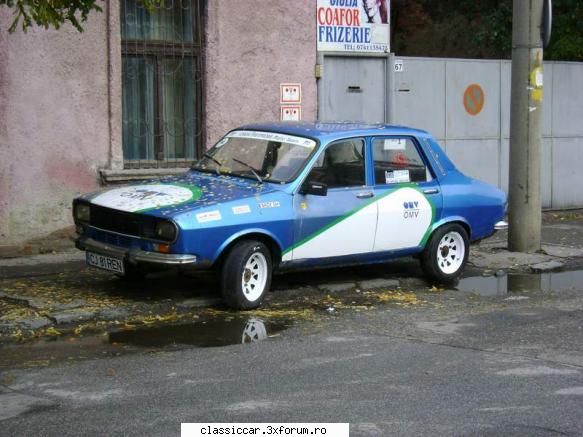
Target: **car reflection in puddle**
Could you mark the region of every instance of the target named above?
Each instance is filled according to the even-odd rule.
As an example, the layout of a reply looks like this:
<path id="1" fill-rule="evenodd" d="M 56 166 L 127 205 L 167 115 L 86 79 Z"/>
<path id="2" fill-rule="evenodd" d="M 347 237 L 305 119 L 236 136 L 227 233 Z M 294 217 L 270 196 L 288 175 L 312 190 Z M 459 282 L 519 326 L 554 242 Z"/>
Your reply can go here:
<path id="1" fill-rule="evenodd" d="M 6 369 L 50 366 L 64 362 L 124 355 L 140 352 L 154 352 L 168 349 L 179 349 L 186 346 L 203 347 L 216 347 L 240 344 L 255 343 L 274 336 L 291 326 L 293 321 L 285 319 L 264 321 L 258 318 L 233 318 L 215 319 L 185 324 L 154 326 L 79 337 L 63 336 L 21 344 L 6 345 L 0 348 L 0 369 Z"/>
<path id="2" fill-rule="evenodd" d="M 287 328 L 291 323 L 266 321 L 256 318 L 248 319 L 218 320 L 205 321 L 178 325 L 170 325 L 140 329 L 111 332 L 108 337 L 110 343 L 128 344 L 146 347 L 162 347 L 170 345 L 187 345 L 201 347 L 214 347 L 258 342 Z"/>
<path id="3" fill-rule="evenodd" d="M 478 294 L 485 297 L 504 296 L 514 293 L 527 292 L 540 292 L 545 293 L 570 291 L 583 289 L 583 270 L 571 271 L 554 273 L 532 274 L 512 274 L 501 276 L 480 276 L 464 278 L 460 280 L 455 289 L 465 292 Z"/>

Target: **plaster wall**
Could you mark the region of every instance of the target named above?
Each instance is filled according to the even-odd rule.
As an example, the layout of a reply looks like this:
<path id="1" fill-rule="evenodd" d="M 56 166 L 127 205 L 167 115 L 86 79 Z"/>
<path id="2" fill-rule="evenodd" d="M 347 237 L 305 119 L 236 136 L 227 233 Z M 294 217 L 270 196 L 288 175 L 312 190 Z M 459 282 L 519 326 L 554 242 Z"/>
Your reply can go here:
<path id="1" fill-rule="evenodd" d="M 268 1 L 254 0 L 239 1 L 225 0 L 213 0 L 208 2 L 207 31 L 205 51 L 206 90 L 205 103 L 206 144 L 209 148 L 227 131 L 241 124 L 259 121 L 277 121 L 280 117 L 279 84 L 285 82 L 298 82 L 302 84 L 302 120 L 312 120 L 316 119 L 316 81 L 314 74 L 316 59 L 316 21 L 314 17 L 316 6 L 315 0 L 272 0 Z"/>
<path id="2" fill-rule="evenodd" d="M 90 191 L 98 187 L 98 168 L 106 165 L 109 157 L 108 96 L 106 13 L 92 13 L 81 34 L 69 25 L 58 30 L 32 29 L 25 34 L 20 30 L 8 35 L 7 29 L 11 20 L 10 12 L 1 7 L 0 15 L 0 246 L 13 244 L 44 235 L 72 224 L 70 207 L 72 198 L 78 193 Z"/>
<path id="3" fill-rule="evenodd" d="M 103 13 L 92 13 L 81 34 L 67 24 L 57 31 L 34 28 L 25 33 L 7 34 L 11 17 L 10 10 L 0 8 L 0 247 L 16 245 L 72 225 L 70 206 L 74 195 L 100 188 L 99 169 L 123 169 L 121 139 L 121 51 L 119 31 L 119 1 L 109 0 Z M 314 120 L 316 113 L 316 84 L 314 66 L 316 62 L 314 0 L 231 1 L 213 0 L 208 2 L 204 55 L 205 87 L 204 96 L 205 142 L 209 147 L 227 130 L 247 122 L 279 120 L 280 115 L 279 84 L 283 82 L 301 82 L 303 119 Z"/>

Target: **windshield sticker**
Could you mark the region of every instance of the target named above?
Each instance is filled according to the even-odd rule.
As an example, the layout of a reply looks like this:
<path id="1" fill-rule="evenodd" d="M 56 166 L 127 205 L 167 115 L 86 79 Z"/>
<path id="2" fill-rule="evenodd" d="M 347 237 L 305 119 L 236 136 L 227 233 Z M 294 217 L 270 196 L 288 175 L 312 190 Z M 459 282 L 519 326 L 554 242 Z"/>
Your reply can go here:
<path id="1" fill-rule="evenodd" d="M 199 223 L 203 223 L 215 221 L 218 221 L 222 219 L 220 212 L 220 211 L 216 210 L 212 211 L 201 213 L 196 214 L 196 218 Z"/>
<path id="2" fill-rule="evenodd" d="M 232 207 L 233 214 L 237 215 L 250 213 L 251 211 L 250 206 L 248 205 L 240 205 Z"/>
<path id="3" fill-rule="evenodd" d="M 225 144 L 229 141 L 229 138 L 226 137 L 224 138 L 217 143 L 215 147 L 218 148 L 222 147 Z"/>
<path id="4" fill-rule="evenodd" d="M 404 139 L 385 139 L 384 142 L 383 149 L 386 150 L 405 150 L 406 148 L 406 140 Z"/>
<path id="5" fill-rule="evenodd" d="M 262 209 L 275 208 L 279 208 L 280 206 L 280 202 L 278 201 L 270 201 L 266 202 L 261 202 L 259 203 L 259 207 Z"/>
<path id="6" fill-rule="evenodd" d="M 315 147 L 315 141 L 305 138 L 283 134 L 275 133 L 271 132 L 249 131 L 235 131 L 228 134 L 228 137 L 239 138 L 245 138 L 263 140 L 269 141 L 282 142 L 309 148 L 312 149 Z"/>
<path id="7" fill-rule="evenodd" d="M 410 182 L 410 179 L 409 170 L 395 170 L 393 171 L 385 171 L 385 176 L 386 182 L 387 184 L 402 183 Z"/>
<path id="8" fill-rule="evenodd" d="M 166 184 L 153 184 L 149 185 L 140 185 L 123 187 L 110 190 L 103 193 L 91 200 L 94 204 L 127 212 L 135 212 L 177 205 L 192 200 L 196 200 L 200 198 L 202 194 L 200 188 L 194 186 L 188 187 Z"/>

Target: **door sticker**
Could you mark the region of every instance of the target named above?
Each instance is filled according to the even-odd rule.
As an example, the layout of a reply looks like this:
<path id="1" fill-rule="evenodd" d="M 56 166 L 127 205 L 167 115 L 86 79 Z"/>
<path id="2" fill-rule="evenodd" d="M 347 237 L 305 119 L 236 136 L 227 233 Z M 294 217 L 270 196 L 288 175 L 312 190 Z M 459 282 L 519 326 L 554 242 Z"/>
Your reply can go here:
<path id="1" fill-rule="evenodd" d="M 372 202 L 352 211 L 328 225 L 307 236 L 284 251 L 282 260 L 287 261 L 304 259 L 323 258 L 356 254 L 371 251 L 359 248 L 359 243 L 362 239 L 346 238 L 349 234 L 362 236 L 364 232 L 372 231 L 375 235 L 373 251 L 379 252 L 417 247 L 424 244 L 430 228 L 435 218 L 435 212 L 433 204 L 416 188 L 406 186 L 394 190 Z M 370 217 L 378 218 L 377 226 L 370 226 Z"/>
<path id="2" fill-rule="evenodd" d="M 410 182 L 410 177 L 409 170 L 394 170 L 390 171 L 385 171 L 385 175 L 386 183 L 388 184 L 401 183 L 405 183 Z"/>

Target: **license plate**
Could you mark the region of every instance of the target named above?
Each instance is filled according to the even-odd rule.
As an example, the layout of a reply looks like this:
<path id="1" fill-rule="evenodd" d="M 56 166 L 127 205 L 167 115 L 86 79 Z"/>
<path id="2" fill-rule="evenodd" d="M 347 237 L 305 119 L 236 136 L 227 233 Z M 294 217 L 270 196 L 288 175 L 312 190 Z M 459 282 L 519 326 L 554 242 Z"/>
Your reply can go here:
<path id="1" fill-rule="evenodd" d="M 114 272 L 124 274 L 124 268 L 123 261 L 120 259 L 90 252 L 86 252 L 86 260 L 87 264 L 95 267 Z"/>

